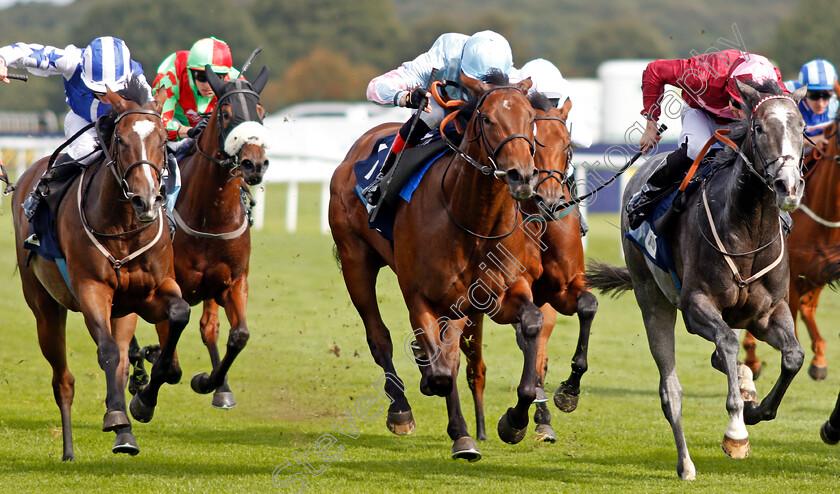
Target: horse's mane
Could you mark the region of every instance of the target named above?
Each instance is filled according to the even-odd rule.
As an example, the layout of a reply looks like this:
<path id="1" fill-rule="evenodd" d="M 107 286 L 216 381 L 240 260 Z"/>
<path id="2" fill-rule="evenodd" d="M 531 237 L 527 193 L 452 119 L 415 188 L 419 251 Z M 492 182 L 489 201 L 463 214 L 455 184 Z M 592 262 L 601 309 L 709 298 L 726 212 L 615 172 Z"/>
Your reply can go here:
<path id="1" fill-rule="evenodd" d="M 132 75 L 125 88 L 119 90 L 117 93 L 121 98 L 135 102 L 142 107 L 146 105 L 149 100 L 149 92 L 147 86 L 140 77 L 136 75 Z M 109 142 L 115 129 L 116 118 L 120 115 L 113 107 L 110 112 L 101 119 L 99 123 L 99 127 L 102 133 L 102 138 Z"/>
<path id="2" fill-rule="evenodd" d="M 751 109 L 745 109 L 746 115 L 745 119 L 737 120 L 728 126 L 730 132 L 728 136 L 739 148 L 742 145 L 747 136 L 751 123 L 752 112 Z M 775 80 L 769 79 L 759 83 L 749 80 L 742 82 L 751 87 L 763 95 L 783 95 L 783 91 Z M 722 165 L 734 161 L 738 155 L 735 150 L 725 146 L 723 151 L 719 152 L 714 160 L 714 165 Z"/>
<path id="3" fill-rule="evenodd" d="M 535 92 L 528 95 L 528 99 L 530 102 L 533 108 L 546 112 L 550 111 L 553 107 L 549 98 L 545 96 L 545 94 L 539 92 Z"/>

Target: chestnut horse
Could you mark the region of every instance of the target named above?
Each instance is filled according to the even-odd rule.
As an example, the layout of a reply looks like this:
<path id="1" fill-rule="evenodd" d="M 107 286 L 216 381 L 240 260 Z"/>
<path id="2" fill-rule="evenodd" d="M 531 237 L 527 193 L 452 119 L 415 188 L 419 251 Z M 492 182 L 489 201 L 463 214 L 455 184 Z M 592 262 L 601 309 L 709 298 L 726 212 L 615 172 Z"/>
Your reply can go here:
<path id="1" fill-rule="evenodd" d="M 31 254 L 22 245 L 32 232 L 20 206 L 48 165 L 48 158 L 41 159 L 22 175 L 12 200 L 18 265 L 25 299 L 36 318 L 41 351 L 52 367 L 54 396 L 61 413 L 64 460 L 74 460 L 71 420 L 71 407 L 74 395 L 74 378 L 66 364 L 65 331 L 67 309 L 82 313 L 89 331 L 96 344 L 99 365 L 105 371 L 107 391 L 103 431 L 115 431 L 113 453 L 139 453 L 126 412 L 125 391 L 128 374 L 128 345 L 133 335 L 137 315 L 150 322 L 168 321 L 171 331 L 143 396 L 150 403 L 156 403 L 158 390 L 163 382 L 176 383 L 181 373 L 174 363 L 174 350 L 181 332 L 188 321 L 190 309 L 175 281 L 173 266 L 173 252 L 162 212 L 163 197 L 160 191 L 160 170 L 166 162 L 165 146 L 166 134 L 160 113 L 163 97 L 147 103 L 148 91 L 134 78 L 121 95 L 108 91 L 106 98 L 115 111 L 96 123 L 114 127 L 105 161 L 92 165 L 75 180 L 57 211 L 57 236 L 66 264 L 69 286 L 65 281 L 56 263 Z"/>
<path id="2" fill-rule="evenodd" d="M 808 370 L 809 376 L 816 380 L 824 380 L 827 375 L 827 364 L 825 356 L 826 343 L 819 332 L 815 316 L 820 294 L 825 285 L 834 286 L 840 279 L 840 182 L 840 135 L 837 130 L 840 125 L 840 111 L 832 123 L 823 133 L 829 140 L 828 147 L 805 176 L 806 186 L 802 203 L 798 209 L 792 213 L 793 227 L 789 236 L 791 272 L 789 304 L 795 321 L 800 313 L 809 334 L 814 355 Z M 743 342 L 746 353 L 745 362 L 757 376 L 762 365 L 755 352 L 755 338 L 747 332 Z M 840 85 L 835 81 L 835 92 L 840 96 Z"/>
<path id="3" fill-rule="evenodd" d="M 267 82 L 268 70 L 265 66 L 252 84 L 242 78 L 224 81 L 207 69 L 208 80 L 217 98 L 217 103 L 205 128 L 195 141 L 197 153 L 180 161 L 182 187 L 173 212 L 178 229 L 174 238 L 176 280 L 183 290 L 185 299 L 191 306 L 204 301 L 204 311 L 200 322 L 202 338 L 209 352 L 213 368 L 211 373 L 196 373 L 190 384 L 194 391 L 205 394 L 215 390 L 212 405 L 225 410 L 237 404 L 227 383 L 227 373 L 234 360 L 246 345 L 249 335 L 246 320 L 249 262 L 251 249 L 248 208 L 244 202 L 247 192 L 246 185 L 260 184 L 268 165 L 264 149 L 267 145 L 267 134 L 261 122 L 265 113 L 258 96 Z M 217 344 L 219 328 L 218 305 L 223 306 L 231 326 L 225 357 L 220 359 Z M 131 401 L 132 416 L 145 423 L 150 419 L 144 399 L 138 393 Z M 155 326 L 162 342 L 169 330 L 165 321 Z"/>
<path id="4" fill-rule="evenodd" d="M 535 165 L 543 177 L 536 190 L 536 200 L 523 203 L 523 210 L 528 216 L 527 229 L 534 245 L 540 249 L 543 273 L 533 284 L 534 303 L 541 306 L 543 325 L 539 338 L 536 370 L 538 374 L 538 395 L 534 417 L 537 440 L 554 442 L 556 437 L 550 425 L 550 413 L 545 403 L 547 399 L 543 390 L 547 368 L 547 343 L 555 324 L 557 312 L 568 315 L 578 314 L 580 327 L 578 342 L 572 362 L 572 374 L 558 388 L 554 396 L 555 405 L 566 413 L 576 410 L 581 378 L 587 369 L 587 354 L 590 329 L 597 307 L 597 300 L 586 285 L 583 247 L 580 232 L 580 218 L 575 209 L 555 209 L 570 199 L 572 194 L 568 168 L 571 158 L 570 134 L 565 122 L 572 103 L 568 99 L 561 109 L 549 109 L 543 105 L 537 117 Z M 482 317 L 473 325 L 467 325 L 460 346 L 467 357 L 467 380 L 473 394 L 476 416 L 476 439 L 486 440 L 483 405 L 486 367 L 482 357 Z"/>
<path id="5" fill-rule="evenodd" d="M 464 323 L 484 312 L 498 323 L 521 322 L 524 339 L 524 363 L 516 407 L 508 409 L 499 422 L 498 431 L 503 440 L 514 444 L 523 438 L 528 422 L 528 410 L 535 397 L 537 337 L 542 326 L 542 315 L 533 301 L 530 284 L 542 273 L 537 249 L 528 247 L 529 240 L 521 228 L 518 201 L 531 197 L 538 175 L 533 163 L 535 111 L 525 96 L 531 85 L 530 79 L 510 86 L 504 76 L 482 82 L 461 76 L 463 84 L 473 96 L 473 108 L 459 111 L 468 121 L 460 147 L 443 155 L 427 172 L 409 202 L 397 205 L 393 244 L 368 227 L 368 212 L 355 194 L 354 163 L 367 157 L 378 138 L 396 132 L 401 124 L 384 124 L 372 129 L 359 138 L 336 170 L 331 181 L 330 223 L 348 292 L 364 323 L 371 352 L 377 364 L 395 379 L 386 379 L 385 390 L 392 400 L 385 425 L 395 434 L 408 434 L 414 430 L 414 419 L 392 361 L 393 348 L 389 332 L 379 313 L 375 284 L 379 270 L 388 264 L 396 273 L 410 316 L 412 345 L 421 373 L 421 392 L 445 397 L 450 420 L 447 430 L 453 442 L 452 458 L 480 459 L 480 454 L 462 419 L 456 384 L 459 361 L 458 343 Z"/>

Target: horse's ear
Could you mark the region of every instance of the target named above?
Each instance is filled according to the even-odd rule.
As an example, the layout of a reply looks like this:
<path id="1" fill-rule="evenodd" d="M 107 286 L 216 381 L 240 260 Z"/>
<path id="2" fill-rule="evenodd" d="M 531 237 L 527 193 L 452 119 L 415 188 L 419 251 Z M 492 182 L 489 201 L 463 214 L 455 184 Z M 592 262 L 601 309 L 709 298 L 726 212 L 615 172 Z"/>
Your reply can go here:
<path id="1" fill-rule="evenodd" d="M 125 100 L 115 92 L 111 91 L 106 85 L 106 92 L 104 97 L 107 102 L 117 110 L 117 112 L 121 112 L 125 111 Z"/>
<path id="2" fill-rule="evenodd" d="M 162 113 L 162 109 L 165 102 L 168 98 L 168 89 L 162 87 L 158 92 L 154 98 L 153 102 L 154 110 L 158 113 Z"/>
<path id="3" fill-rule="evenodd" d="M 527 78 L 515 84 L 518 87 L 526 96 L 533 85 L 533 82 L 530 77 Z"/>
<path id="4" fill-rule="evenodd" d="M 566 98 L 565 102 L 560 109 L 562 117 L 560 117 L 564 119 L 568 118 L 568 115 L 572 107 L 572 102 L 570 98 Z"/>
<path id="5" fill-rule="evenodd" d="M 836 78 L 833 85 L 835 93 L 836 94 L 839 99 L 840 97 L 840 80 L 839 82 Z"/>
<path id="6" fill-rule="evenodd" d="M 486 92 L 490 89 L 490 85 L 487 84 L 477 79 L 474 79 L 468 76 L 461 72 L 460 75 L 461 82 L 473 96 L 478 97 Z"/>
<path id="7" fill-rule="evenodd" d="M 263 67 L 259 74 L 251 84 L 252 89 L 259 94 L 263 90 L 267 82 L 269 70 L 267 66 L 263 66 Z"/>
<path id="8" fill-rule="evenodd" d="M 761 98 L 760 92 L 737 79 L 735 81 L 738 89 L 742 96 L 744 104 L 744 110 L 749 114 Z"/>
<path id="9" fill-rule="evenodd" d="M 791 96 L 797 104 L 804 98 L 807 92 L 807 84 L 806 84 L 796 90 L 792 93 L 791 92 Z"/>
<path id="10" fill-rule="evenodd" d="M 217 97 L 222 96 L 224 87 L 224 83 L 212 69 L 211 65 L 207 64 L 205 67 L 205 74 L 208 81 L 213 91 Z"/>

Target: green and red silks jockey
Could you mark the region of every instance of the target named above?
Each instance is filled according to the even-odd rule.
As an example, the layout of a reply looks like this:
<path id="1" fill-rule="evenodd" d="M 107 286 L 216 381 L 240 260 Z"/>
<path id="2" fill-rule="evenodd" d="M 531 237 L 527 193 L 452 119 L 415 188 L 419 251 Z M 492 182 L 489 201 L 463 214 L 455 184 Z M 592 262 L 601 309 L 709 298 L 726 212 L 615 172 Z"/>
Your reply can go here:
<path id="1" fill-rule="evenodd" d="M 163 105 L 163 119 L 166 125 L 168 141 L 177 141 L 187 137 L 187 131 L 198 124 L 202 120 L 202 115 L 210 112 L 215 108 L 216 98 L 204 74 L 206 65 L 211 65 L 213 71 L 224 81 L 239 77 L 239 71 L 232 67 L 232 57 L 229 47 L 225 42 L 214 37 L 198 40 L 189 51 L 184 50 L 170 54 L 159 66 L 152 86 L 155 93 L 164 90 L 168 90 L 168 98 Z"/>

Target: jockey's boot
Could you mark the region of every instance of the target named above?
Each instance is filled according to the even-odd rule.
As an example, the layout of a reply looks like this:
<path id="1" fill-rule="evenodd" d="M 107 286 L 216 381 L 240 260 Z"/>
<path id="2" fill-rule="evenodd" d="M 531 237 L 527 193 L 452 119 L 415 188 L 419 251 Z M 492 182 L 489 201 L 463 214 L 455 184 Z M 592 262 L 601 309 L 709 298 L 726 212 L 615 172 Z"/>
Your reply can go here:
<path id="1" fill-rule="evenodd" d="M 69 164 L 75 161 L 69 154 L 65 153 L 60 155 L 55 161 L 52 166 L 47 169 L 36 184 L 29 196 L 21 206 L 27 219 L 31 220 L 38 208 L 43 198 L 50 193 L 49 183 L 69 175 L 72 171 L 72 165 Z"/>
<path id="2" fill-rule="evenodd" d="M 639 192 L 632 197 L 625 208 L 628 218 L 630 229 L 638 228 L 642 223 L 661 196 L 668 191 L 675 182 L 683 179 L 687 170 L 691 165 L 693 160 L 687 156 L 685 144 L 669 155 L 666 159 L 650 176 Z"/>
<path id="3" fill-rule="evenodd" d="M 589 226 L 585 220 L 584 214 L 580 214 L 579 217 L 580 227 L 581 237 L 583 237 L 587 234 L 589 230 Z"/>
<path id="4" fill-rule="evenodd" d="M 403 149 L 416 146 L 431 129 L 428 124 L 421 119 L 417 119 L 412 130 L 411 126 L 412 120 L 407 121 L 400 129 L 385 160 L 379 173 L 370 186 L 367 187 L 364 194 L 370 205 L 378 206 L 382 201 L 386 191 L 385 187 L 389 184 L 390 180 L 389 174 L 392 174 L 397 158 Z M 374 214 L 371 219 L 376 215 Z"/>

